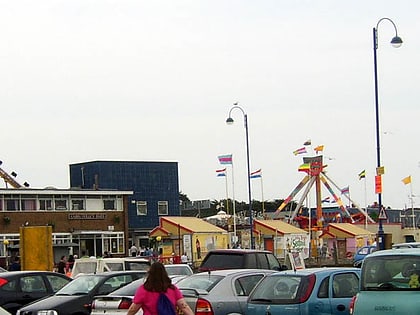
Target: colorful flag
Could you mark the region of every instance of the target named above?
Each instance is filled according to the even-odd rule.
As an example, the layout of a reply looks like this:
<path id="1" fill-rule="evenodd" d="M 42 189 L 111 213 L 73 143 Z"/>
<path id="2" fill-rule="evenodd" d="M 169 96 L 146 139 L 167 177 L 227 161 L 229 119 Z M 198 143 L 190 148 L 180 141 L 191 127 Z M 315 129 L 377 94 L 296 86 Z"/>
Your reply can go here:
<path id="1" fill-rule="evenodd" d="M 364 169 L 363 171 L 361 171 L 358 175 L 360 181 L 362 179 L 365 178 L 366 174 Z"/>
<path id="2" fill-rule="evenodd" d="M 308 171 L 310 168 L 310 163 L 305 163 L 301 165 L 300 165 L 298 169 L 298 171 Z"/>
<path id="3" fill-rule="evenodd" d="M 216 169 L 217 176 L 220 177 L 225 177 L 226 175 L 226 168 L 223 169 L 217 170 Z"/>
<path id="4" fill-rule="evenodd" d="M 232 164 L 232 154 L 228 154 L 226 155 L 222 155 L 218 156 L 219 163 L 222 164 Z"/>
<path id="5" fill-rule="evenodd" d="M 330 201 L 330 197 L 327 197 L 323 199 L 322 202 L 323 203 L 329 203 Z"/>
<path id="6" fill-rule="evenodd" d="M 315 146 L 314 151 L 317 153 L 321 151 L 323 151 L 324 147 L 324 145 L 320 145 L 316 147 Z"/>
<path id="7" fill-rule="evenodd" d="M 407 177 L 403 179 L 402 178 L 402 182 L 406 185 L 410 183 L 411 183 L 411 175 Z"/>
<path id="8" fill-rule="evenodd" d="M 349 192 L 349 186 L 345 187 L 342 189 L 341 190 L 341 194 L 348 194 Z"/>
<path id="9" fill-rule="evenodd" d="M 311 144 L 311 139 L 307 139 L 309 140 L 305 141 L 303 145 L 306 146 L 312 145 Z"/>
<path id="10" fill-rule="evenodd" d="M 294 151 L 293 152 L 294 155 L 303 154 L 303 153 L 307 153 L 306 148 L 304 147 L 301 148 Z"/>
<path id="11" fill-rule="evenodd" d="M 251 179 L 254 178 L 261 178 L 262 176 L 262 170 L 260 169 L 258 170 L 257 170 L 253 172 L 250 173 L 250 177 Z"/>

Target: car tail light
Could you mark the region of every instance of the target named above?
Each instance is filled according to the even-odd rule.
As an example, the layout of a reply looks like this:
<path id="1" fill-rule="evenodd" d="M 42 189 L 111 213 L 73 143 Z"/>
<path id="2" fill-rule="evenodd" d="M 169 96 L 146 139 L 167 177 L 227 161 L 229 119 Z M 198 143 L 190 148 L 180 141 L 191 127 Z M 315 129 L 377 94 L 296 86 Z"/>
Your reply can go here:
<path id="1" fill-rule="evenodd" d="M 9 282 L 8 281 L 8 280 L 4 278 L 0 278 L 0 287 L 1 287 Z"/>
<path id="2" fill-rule="evenodd" d="M 207 300 L 199 298 L 196 304 L 195 315 L 212 315 L 215 313 L 213 313 L 211 305 Z"/>
<path id="3" fill-rule="evenodd" d="M 118 309 L 129 309 L 129 307 L 130 307 L 132 303 L 132 299 L 125 299 L 123 298 L 118 307 Z"/>
<path id="4" fill-rule="evenodd" d="M 350 302 L 349 307 L 349 314 L 352 315 L 354 312 L 354 306 L 356 302 L 357 296 L 353 296 Z"/>
<path id="5" fill-rule="evenodd" d="M 299 302 L 302 303 L 307 301 L 311 294 L 315 284 L 316 280 L 316 276 L 313 274 L 312 274 L 307 277 L 308 282 L 305 286 L 305 292 L 303 292 L 299 299 Z"/>

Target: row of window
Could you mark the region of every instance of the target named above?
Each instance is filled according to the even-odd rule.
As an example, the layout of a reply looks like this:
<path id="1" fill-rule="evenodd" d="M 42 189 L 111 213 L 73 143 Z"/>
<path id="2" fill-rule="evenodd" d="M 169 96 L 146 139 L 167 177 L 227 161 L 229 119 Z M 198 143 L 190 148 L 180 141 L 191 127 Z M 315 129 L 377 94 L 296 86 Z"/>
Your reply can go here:
<path id="1" fill-rule="evenodd" d="M 146 216 L 147 214 L 147 201 L 136 201 L 137 215 L 142 216 Z M 158 215 L 168 215 L 168 201 L 158 201 Z"/>

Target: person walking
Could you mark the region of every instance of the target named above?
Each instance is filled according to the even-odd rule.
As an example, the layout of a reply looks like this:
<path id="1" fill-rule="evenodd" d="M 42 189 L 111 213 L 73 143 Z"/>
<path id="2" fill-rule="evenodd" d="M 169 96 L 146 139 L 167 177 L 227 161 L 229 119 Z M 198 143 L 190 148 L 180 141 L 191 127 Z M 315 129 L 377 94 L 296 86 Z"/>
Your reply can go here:
<path id="1" fill-rule="evenodd" d="M 135 315 L 141 307 L 144 315 L 158 315 L 158 301 L 161 293 L 165 294 L 172 304 L 180 309 L 184 315 L 194 315 L 194 313 L 186 302 L 180 290 L 176 286 L 172 284 L 170 279 L 163 264 L 159 262 L 154 262 L 150 267 L 146 281 L 137 289 L 131 305 L 128 310 L 127 315 Z"/>
<path id="2" fill-rule="evenodd" d="M 62 274 L 66 274 L 66 256 L 61 256 L 60 262 L 58 264 L 57 268 L 57 272 Z"/>

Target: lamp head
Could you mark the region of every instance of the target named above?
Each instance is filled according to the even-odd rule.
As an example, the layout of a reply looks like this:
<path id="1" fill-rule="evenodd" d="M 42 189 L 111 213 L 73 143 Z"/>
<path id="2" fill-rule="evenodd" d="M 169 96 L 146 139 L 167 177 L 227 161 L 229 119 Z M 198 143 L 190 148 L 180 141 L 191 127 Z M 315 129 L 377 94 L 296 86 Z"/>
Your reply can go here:
<path id="1" fill-rule="evenodd" d="M 403 43 L 402 39 L 398 36 L 394 36 L 396 37 L 393 37 L 391 41 L 391 45 L 395 48 L 397 48 L 401 47 L 402 43 Z"/>
<path id="2" fill-rule="evenodd" d="M 226 123 L 229 125 L 232 125 L 234 122 L 233 118 L 229 117 L 226 119 Z"/>

